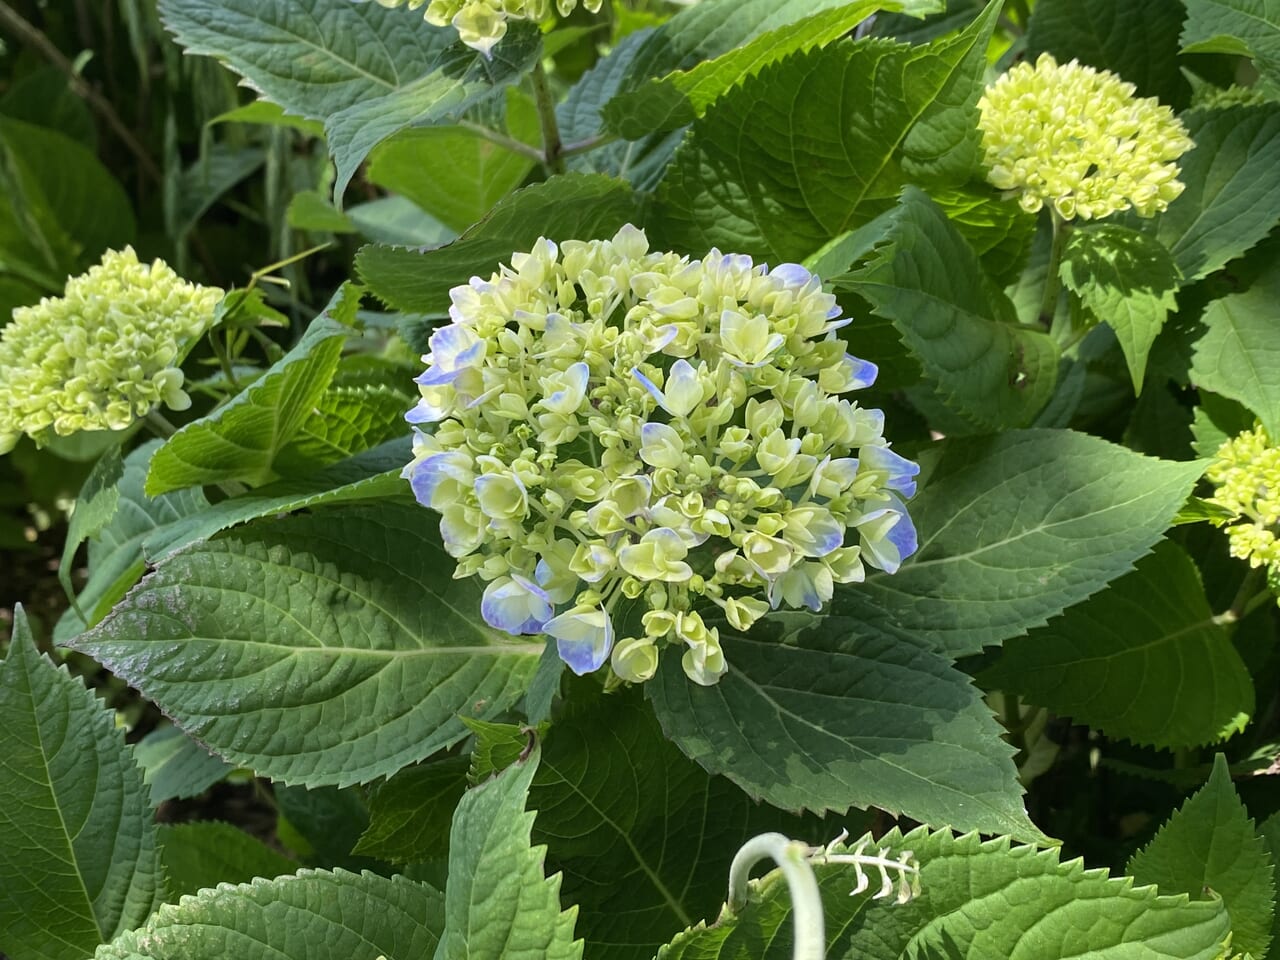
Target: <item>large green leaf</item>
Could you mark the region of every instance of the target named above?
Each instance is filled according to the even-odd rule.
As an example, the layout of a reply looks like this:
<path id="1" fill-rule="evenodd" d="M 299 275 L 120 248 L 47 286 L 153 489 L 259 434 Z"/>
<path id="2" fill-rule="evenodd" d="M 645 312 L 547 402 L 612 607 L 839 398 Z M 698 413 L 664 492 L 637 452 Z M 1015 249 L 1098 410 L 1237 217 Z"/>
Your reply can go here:
<path id="1" fill-rule="evenodd" d="M 281 449 L 273 466 L 285 477 L 312 478 L 316 471 L 393 441 L 406 433 L 404 413 L 415 401 L 408 393 L 384 385 L 351 387 L 333 386 L 319 398 L 289 444 Z M 405 384 L 412 385 L 411 379 L 406 375 Z"/>
<path id="2" fill-rule="evenodd" d="M 353 853 L 381 858 L 394 863 L 426 862 L 444 857 L 448 850 L 448 839 L 452 814 L 466 787 L 469 762 L 466 758 L 452 758 L 408 767 L 374 789 L 369 800 L 369 825 L 354 848 Z"/>
<path id="3" fill-rule="evenodd" d="M 167 724 L 154 730 L 135 745 L 134 752 L 136 762 L 143 769 L 144 781 L 149 785 L 151 803 L 156 806 L 170 799 L 197 796 L 225 777 L 233 768 L 189 738 L 176 726 Z"/>
<path id="4" fill-rule="evenodd" d="M 1011 301 L 984 274 L 977 256 L 938 206 L 920 189 L 907 186 L 900 204 L 851 239 L 856 248 L 864 235 L 872 246 L 866 264 L 834 281 L 836 287 L 856 292 L 871 303 L 876 314 L 891 320 L 941 398 L 979 432 L 1030 423 L 1052 394 L 1057 374 L 1058 350 L 1047 334 L 1018 326 Z"/>
<path id="5" fill-rule="evenodd" d="M 1181 158 L 1179 179 L 1187 185 L 1185 190 L 1154 223 L 1157 238 L 1168 248 L 1187 282 L 1209 275 L 1262 240 L 1280 220 L 1280 103 L 1218 110 L 1197 109 L 1182 117 L 1196 146 Z"/>
<path id="6" fill-rule="evenodd" d="M 1176 109 L 1184 108 L 1190 98 L 1191 86 L 1181 72 L 1179 61 L 1179 33 L 1186 13 L 1181 4 L 1160 0 L 1128 0 L 1120 4 L 1112 0 L 1038 0 L 1033 10 L 1027 34 L 1027 57 L 1033 60 L 1042 52 L 1049 52 L 1062 63 L 1075 59 L 1090 66 L 1115 73 L 1135 85 L 1140 96 L 1157 98 Z"/>
<path id="7" fill-rule="evenodd" d="M 432 515 L 418 507 L 388 503 L 377 506 L 350 506 L 250 524 L 172 555 L 147 576 L 101 625 L 72 641 L 144 694 L 192 736 L 227 759 L 275 779 L 307 785 L 350 784 L 384 776 L 460 740 L 467 732 L 457 715 L 489 717 L 519 700 L 542 652 L 542 644 L 497 633 L 479 621 L 479 586 L 450 578 L 453 562 L 441 548 Z"/>
<path id="8" fill-rule="evenodd" d="M 1276 812 L 1259 825 L 1258 832 L 1266 847 L 1270 856 L 1275 886 L 1280 891 L 1280 812 Z M 1280 909 L 1274 909 L 1273 914 L 1271 934 L 1273 945 L 1280 940 Z"/>
<path id="9" fill-rule="evenodd" d="M 80 960 L 103 942 L 142 923 L 163 897 L 163 880 L 147 788 L 111 712 L 63 668 L 58 668 L 36 650 L 24 612 L 18 607 L 8 655 L 0 665 L 0 725 L 6 738 L 0 761 L 0 921 L 4 952 L 13 960 Z"/>
<path id="10" fill-rule="evenodd" d="M 6 199 L 0 206 L 0 272 L 21 278 L 48 293 L 61 292 L 66 275 L 84 271 L 107 247 L 121 247 L 133 240 L 136 227 L 131 206 L 125 191 L 88 148 L 58 132 L 6 117 L 0 117 L 0 184 Z"/>
<path id="11" fill-rule="evenodd" d="M 469 957 L 514 960 L 525 957 L 552 960 L 577 960 L 582 957 L 583 941 L 573 939 L 576 908 L 561 912 L 559 896 L 560 876 L 545 877 L 543 866 L 545 847 L 532 846 L 531 833 L 535 812 L 525 810 L 529 789 L 540 757 L 536 750 L 500 774 L 464 794 L 454 815 L 450 838 L 449 880 L 445 896 L 445 931 L 434 957 L 441 960 Z"/>
<path id="12" fill-rule="evenodd" d="M 372 245 L 362 248 L 355 263 L 362 280 L 379 299 L 405 312 L 432 313 L 448 309 L 450 289 L 476 275 L 489 276 L 516 251 L 529 250 L 540 236 L 555 240 L 592 239 L 610 236 L 637 215 L 636 200 L 628 184 L 608 176 L 591 174 L 568 174 L 519 190 L 497 204 L 489 216 L 452 243 L 432 250 Z"/>
<path id="13" fill-rule="evenodd" d="M 648 960 L 672 932 L 714 913 L 723 894 L 723 882 L 736 849 L 753 835 L 765 831 L 835 831 L 814 818 L 797 818 L 752 800 L 727 779 L 710 776 L 666 739 L 638 688 L 602 696 L 578 682 L 542 745 L 542 760 L 530 789 L 530 806 L 540 810 L 533 829 L 534 842 L 547 844 L 549 867 L 563 872 L 562 900 L 579 905 L 578 933 L 585 940 L 587 954 L 600 960 Z M 517 753 L 528 741 L 518 727 L 482 732 L 476 753 L 485 752 L 484 763 L 502 760 L 489 744 L 509 752 L 507 736 L 514 733 Z M 844 818 L 840 825 L 861 829 L 857 819 Z"/>
<path id="14" fill-rule="evenodd" d="M 767 67 L 718 100 L 696 123 L 664 180 L 651 224 L 662 246 L 699 253 L 713 246 L 775 261 L 802 260 L 831 239 L 865 223 L 893 205 L 905 183 L 922 181 L 956 186 L 967 180 L 976 167 L 978 140 L 976 102 L 980 93 L 987 43 L 996 20 L 995 3 L 959 36 L 916 47 L 877 40 L 835 43 Z"/>
<path id="15" fill-rule="evenodd" d="M 1025 815 L 1011 752 L 976 687 L 945 658 L 925 646 L 834 615 L 821 619 L 805 614 L 775 614 L 743 636 L 721 633 L 729 672 L 711 688 L 694 684 L 685 676 L 677 655 L 667 656 L 646 689 L 666 735 L 710 772 L 727 776 L 751 795 L 785 809 L 823 811 L 873 806 L 923 822 L 1036 838 L 1041 834 Z"/>
<path id="16" fill-rule="evenodd" d="M 1194 345 L 1191 376 L 1196 385 L 1241 403 L 1255 414 L 1272 437 L 1280 437 L 1280 269 L 1273 268 L 1246 291 L 1216 299 L 1205 310 L 1201 320 L 1208 331 Z"/>
<path id="17" fill-rule="evenodd" d="M 210 504 L 199 489 L 181 490 L 152 498 L 143 491 L 149 464 L 161 441 L 152 440 L 134 449 L 121 464 L 115 453 L 104 455 L 80 493 L 60 572 L 69 582 L 74 555 L 83 533 L 89 535 L 88 561 L 89 579 L 55 627 L 54 642 L 61 643 L 99 621 L 143 574 L 145 562 L 144 540 L 170 527 L 200 517 Z M 85 503 L 87 516 L 82 516 L 80 503 Z"/>
<path id="18" fill-rule="evenodd" d="M 488 58 L 458 42 L 454 31 L 409 23 L 403 15 L 377 4 L 334 3 L 329 0 L 160 0 L 161 18 L 188 52 L 216 56 L 268 100 L 278 103 L 287 112 L 323 122 L 337 168 L 335 194 L 339 199 L 362 161 L 377 144 L 408 127 L 426 126 L 450 120 L 506 83 L 516 80 L 531 65 L 540 48 L 539 33 L 530 25 L 518 25 Z"/>
<path id="19" fill-rule="evenodd" d="M 1062 863 L 1056 850 L 1012 845 L 1007 837 L 982 842 L 975 834 L 960 837 L 918 829 L 904 836 L 896 830 L 868 842 L 872 849 L 886 848 L 894 857 L 909 849 L 919 863 L 921 895 L 901 906 L 890 897 L 878 901 L 869 899 L 879 888 L 879 877 L 870 869 L 870 887 L 862 896 L 849 896 L 859 878 L 852 865 L 817 864 L 828 938 L 827 957 L 890 960 L 954 957 L 1054 960 L 1085 956 L 1121 960 L 1221 960 L 1229 934 L 1229 918 L 1218 901 L 1189 902 L 1185 896 L 1160 896 L 1154 887 L 1135 888 L 1129 878 L 1110 878 L 1104 870 L 1085 870 L 1080 859 Z M 790 895 L 779 870 L 753 883 L 751 901 L 741 911 L 685 932 L 659 954 L 661 960 L 786 960 L 792 951 Z"/>
<path id="20" fill-rule="evenodd" d="M 1176 265 L 1166 248 L 1149 235 L 1122 226 L 1106 224 L 1092 229 L 1073 231 L 1066 244 L 1061 269 L 1061 278 L 1067 288 L 1077 294 L 1095 321 L 1106 322 L 1114 331 L 1124 353 L 1136 394 L 1141 392 L 1149 352 L 1170 311 L 1177 309 L 1175 294 L 1181 279 Z"/>
<path id="21" fill-rule="evenodd" d="M 246 389 L 208 415 L 183 427 L 152 456 L 145 491 L 151 496 L 191 486 L 245 480 L 258 485 L 274 478 L 273 463 L 282 449 L 293 440 L 309 418 L 335 373 L 349 328 L 332 318 L 354 313 L 359 296 L 343 286 L 323 314 L 311 324 L 298 344 Z"/>
<path id="22" fill-rule="evenodd" d="M 1273 0 L 1185 0 L 1187 16 L 1182 35 L 1183 49 L 1187 52 L 1224 53 L 1252 57 L 1260 74 L 1272 84 L 1280 84 L 1280 4 Z"/>
<path id="23" fill-rule="evenodd" d="M 439 943 L 443 925 L 443 896 L 429 885 L 401 877 L 385 878 L 374 874 L 304 870 L 293 876 L 207 890 L 176 905 L 163 905 L 141 930 L 123 935 L 97 951 L 96 960 L 288 960 L 368 960 L 430 957 Z"/>
<path id="24" fill-rule="evenodd" d="M 143 541 L 143 553 L 149 561 L 158 560 L 183 547 L 241 523 L 267 516 L 341 503 L 411 496 L 408 484 L 399 475 L 404 466 L 412 457 L 409 437 L 384 444 L 317 471 L 307 479 L 284 479 L 237 497 L 226 499 L 154 530 Z"/>
<path id="25" fill-rule="evenodd" d="M 1226 757 L 1218 754 L 1209 781 L 1176 812 L 1149 843 L 1131 859 L 1127 871 L 1141 884 L 1158 884 L 1163 893 L 1181 893 L 1197 899 L 1222 899 L 1231 917 L 1233 952 L 1262 958 L 1267 955 L 1275 903 L 1275 886 L 1270 855 L 1233 787 Z"/>
<path id="26" fill-rule="evenodd" d="M 608 102 L 602 113 L 610 129 L 630 140 L 684 126 L 705 113 L 707 108 L 735 85 L 769 65 L 801 51 L 825 45 L 851 32 L 859 23 L 880 10 L 907 11 L 922 15 L 943 9 L 939 0 L 917 0 L 904 3 L 861 0 L 710 0 L 675 17 L 656 32 L 637 53 L 634 63 L 646 68 L 666 60 L 682 68 L 637 84 L 634 76 L 623 80 L 628 88 Z M 706 58 L 686 69 L 687 61 L 695 57 Z"/>
<path id="27" fill-rule="evenodd" d="M 893 576 L 876 574 L 836 595 L 833 610 L 891 632 L 923 640 L 954 656 L 968 655 L 1039 626 L 1123 574 L 1161 538 L 1203 471 L 1203 463 L 1168 462 L 1144 457 L 1095 437 L 1064 430 L 1026 430 L 983 439 L 947 441 L 929 482 L 908 507 L 920 534 L 920 551 Z"/>
<path id="28" fill-rule="evenodd" d="M 1221 740 L 1242 728 L 1254 710 L 1254 692 L 1250 674 L 1232 644 L 1227 630 L 1215 622 L 1195 564 L 1181 548 L 1167 541 L 1137 563 L 1136 570 L 1028 636 L 1006 641 L 1000 661 L 982 680 L 1115 737 L 1166 748 L 1198 746 Z"/>
<path id="29" fill-rule="evenodd" d="M 247 883 L 259 877 L 269 879 L 296 872 L 300 865 L 295 861 L 266 846 L 263 842 L 231 824 L 215 821 L 160 826 L 159 834 L 168 881 L 169 902 L 174 903 L 183 895 L 196 893 L 201 889 L 214 887 L 221 883 Z"/>
<path id="30" fill-rule="evenodd" d="M 408 198 L 455 231 L 463 231 L 487 214 L 494 205 L 523 181 L 536 162 L 530 156 L 513 151 L 464 126 L 437 126 L 404 131 L 379 146 L 372 154 L 368 174 L 369 180 Z M 540 146 L 541 128 L 536 108 L 528 96 L 508 87 L 505 126 L 508 135 L 524 143 Z"/>

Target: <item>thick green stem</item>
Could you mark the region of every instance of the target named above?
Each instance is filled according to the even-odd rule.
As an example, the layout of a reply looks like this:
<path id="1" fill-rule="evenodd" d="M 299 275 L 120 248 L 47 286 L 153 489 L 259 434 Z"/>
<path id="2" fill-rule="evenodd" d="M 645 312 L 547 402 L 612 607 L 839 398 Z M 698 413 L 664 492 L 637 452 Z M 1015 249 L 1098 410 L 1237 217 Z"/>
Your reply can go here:
<path id="1" fill-rule="evenodd" d="M 547 75 L 541 61 L 535 63 L 531 76 L 535 100 L 541 123 L 543 146 L 543 162 L 549 174 L 559 174 L 565 171 L 563 148 L 557 120 L 554 100 Z"/>
<path id="2" fill-rule="evenodd" d="M 177 433 L 177 429 L 156 407 L 146 413 L 145 420 L 147 425 L 157 437 L 165 441 Z"/>
<path id="3" fill-rule="evenodd" d="M 1059 273 L 1068 231 L 1067 225 L 1055 210 L 1050 208 L 1052 231 L 1052 240 L 1039 316 L 1039 322 L 1046 331 L 1052 329 L 1061 287 Z"/>
<path id="4" fill-rule="evenodd" d="M 793 910 L 793 960 L 823 960 L 825 953 L 825 928 L 821 895 L 814 873 L 808 861 L 811 852 L 808 846 L 778 833 L 768 833 L 752 838 L 739 850 L 731 864 L 729 878 L 728 911 L 738 913 L 748 902 L 748 882 L 751 869 L 761 860 L 772 859 L 781 869 L 788 884 Z"/>

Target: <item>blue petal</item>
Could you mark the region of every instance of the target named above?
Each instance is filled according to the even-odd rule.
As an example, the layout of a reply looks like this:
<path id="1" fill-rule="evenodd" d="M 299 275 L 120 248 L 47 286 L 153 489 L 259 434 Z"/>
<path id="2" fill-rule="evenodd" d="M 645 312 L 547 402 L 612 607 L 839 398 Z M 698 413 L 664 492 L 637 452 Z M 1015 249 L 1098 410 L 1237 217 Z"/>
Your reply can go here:
<path id="1" fill-rule="evenodd" d="M 918 548 L 918 537 L 916 529 L 904 506 L 900 508 L 901 517 L 886 534 L 885 538 L 897 547 L 901 559 L 904 560 L 914 554 Z"/>
<path id="2" fill-rule="evenodd" d="M 861 389 L 871 386 L 878 376 L 878 366 L 871 362 L 847 354 L 846 358 L 853 364 L 853 386 L 849 389 Z"/>
<path id="3" fill-rule="evenodd" d="M 798 286 L 804 286 L 812 279 L 813 274 L 801 265 L 794 263 L 782 263 L 768 271 L 769 275 L 780 279 L 784 282 Z"/>
<path id="4" fill-rule="evenodd" d="M 887 472 L 888 476 L 886 488 L 900 493 L 907 498 L 914 496 L 917 488 L 914 478 L 920 471 L 919 465 L 900 456 L 888 448 L 879 446 L 863 446 L 860 451 L 862 464 L 867 469 Z"/>
<path id="5" fill-rule="evenodd" d="M 657 402 L 665 407 L 665 396 L 662 390 L 655 385 L 650 379 L 640 372 L 637 367 L 633 367 L 631 371 L 632 375 L 637 379 L 647 392 L 651 394 Z"/>

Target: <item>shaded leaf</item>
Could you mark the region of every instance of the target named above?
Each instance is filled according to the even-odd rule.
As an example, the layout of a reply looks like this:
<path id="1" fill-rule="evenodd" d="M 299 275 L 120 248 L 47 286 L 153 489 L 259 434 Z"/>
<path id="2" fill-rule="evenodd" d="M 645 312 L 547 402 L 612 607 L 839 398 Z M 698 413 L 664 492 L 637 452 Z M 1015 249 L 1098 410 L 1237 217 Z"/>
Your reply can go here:
<path id="1" fill-rule="evenodd" d="M 450 578 L 453 564 L 440 545 L 434 519 L 419 507 L 387 503 L 256 522 L 179 552 L 162 561 L 100 625 L 72 642 L 143 693 L 196 739 L 230 761 L 277 780 L 311 786 L 351 784 L 385 776 L 460 740 L 466 731 L 457 715 L 489 717 L 517 703 L 532 675 L 543 645 L 496 633 L 479 621 L 479 586 Z"/>
<path id="2" fill-rule="evenodd" d="M 221 883 L 247 883 L 259 877 L 269 879 L 293 873 L 299 869 L 299 864 L 268 847 L 259 840 L 230 824 L 216 821 L 160 826 L 159 833 L 165 867 L 168 875 L 169 902 L 176 903 L 181 895 L 196 894 L 201 889 L 214 887 Z"/>
<path id="3" fill-rule="evenodd" d="M 0 664 L 0 722 L 5 732 L 5 747 L 0 759 L 0 871 L 6 879 L 0 889 L 0 929 L 4 930 L 4 952 L 14 960 L 80 960 L 105 941 L 142 923 L 162 899 L 164 882 L 146 787 L 114 718 L 82 683 L 37 652 L 24 611 L 18 606 L 7 657 Z"/>
<path id="4" fill-rule="evenodd" d="M 165 725 L 154 730 L 137 743 L 134 749 L 135 759 L 143 771 L 144 781 L 149 785 L 151 803 L 156 806 L 167 800 L 188 798 L 199 795 L 226 776 L 233 768 L 189 738 L 177 726 Z"/>
<path id="5" fill-rule="evenodd" d="M 1028 636 L 1006 641 L 1000 660 L 983 678 L 983 682 L 1020 695 L 1029 702 L 1132 742 L 1166 748 L 1199 746 L 1225 739 L 1245 726 L 1254 709 L 1253 683 L 1225 628 L 1215 622 L 1195 564 L 1181 548 L 1165 540 L 1149 556 L 1139 560 L 1134 571 Z"/>
<path id="6" fill-rule="evenodd" d="M 1263 840 L 1255 835 L 1254 825 L 1235 791 L 1225 756 L 1218 754 L 1209 781 L 1178 810 L 1147 845 L 1130 860 L 1127 871 L 1141 884 L 1158 884 L 1163 893 L 1182 893 L 1199 900 L 1221 899 L 1231 917 L 1233 951 L 1264 957 L 1271 939 L 1275 892 L 1271 859 Z"/>

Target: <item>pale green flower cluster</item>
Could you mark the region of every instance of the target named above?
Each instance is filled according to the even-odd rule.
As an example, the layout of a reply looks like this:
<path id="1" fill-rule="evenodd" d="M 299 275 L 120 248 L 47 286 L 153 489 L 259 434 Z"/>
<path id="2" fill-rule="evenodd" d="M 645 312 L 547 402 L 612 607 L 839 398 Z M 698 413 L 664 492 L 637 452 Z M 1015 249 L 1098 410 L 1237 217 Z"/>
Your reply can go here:
<path id="1" fill-rule="evenodd" d="M 1135 98 L 1135 87 L 1111 73 L 1071 62 L 1061 66 L 1046 52 L 1034 64 L 1019 63 L 989 86 L 979 101 L 980 125 L 990 182 L 1001 190 L 1020 192 L 1019 202 L 1027 212 L 1036 212 L 1047 202 L 1063 219 L 1097 219 L 1131 208 L 1145 218 L 1162 211 L 1184 190 L 1175 161 L 1194 145 L 1181 122 L 1154 98 Z"/>
<path id="2" fill-rule="evenodd" d="M 552 17 L 552 0 L 429 0 L 375 0 L 382 6 L 391 8 L 406 6 L 413 11 L 427 4 L 424 18 L 436 27 L 454 26 L 462 42 L 489 57 L 492 48 L 506 35 L 508 21 L 521 19 L 539 23 L 548 22 Z M 580 0 L 555 0 L 555 9 L 561 17 L 569 16 Z M 582 0 L 583 6 L 591 13 L 598 13 L 604 0 Z"/>
<path id="3" fill-rule="evenodd" d="M 1236 519 L 1227 523 L 1230 555 L 1248 560 L 1252 567 L 1266 566 L 1273 575 L 1280 575 L 1280 546 L 1275 533 L 1280 525 L 1280 448 L 1273 445 L 1265 430 L 1259 426 L 1224 443 L 1217 453 L 1217 459 L 1207 472 L 1207 478 L 1218 488 L 1208 501 L 1233 513 Z"/>
<path id="4" fill-rule="evenodd" d="M 544 240 L 492 276 L 452 290 L 451 323 L 434 332 L 411 423 L 436 425 L 415 431 L 414 458 L 405 471 L 420 502 L 440 512 L 444 547 L 459 560 L 455 577 L 478 575 L 488 582 L 481 608 L 486 623 L 515 634 L 549 634 L 569 667 L 581 675 L 610 662 L 618 677 L 636 683 L 653 677 L 662 645 L 680 644 L 686 673 L 702 685 L 714 683 L 727 669 L 718 629 L 705 623 L 701 612 L 718 607 L 732 627 L 743 631 L 780 604 L 818 610 L 831 598 L 835 584 L 863 580 L 865 563 L 892 573 L 916 548 L 916 535 L 902 500 L 914 494 L 918 466 L 890 451 L 882 435 L 883 413 L 839 396 L 871 384 L 876 367 L 849 355 L 834 331 L 848 322 L 818 279 L 798 265 L 758 266 L 747 257 L 711 252 L 700 261 L 650 250 L 644 233 L 628 225 L 608 241 L 554 243 Z"/>
<path id="5" fill-rule="evenodd" d="M 224 291 L 187 283 L 160 259 L 149 265 L 140 262 L 131 248 L 107 252 L 99 265 L 68 281 L 62 298 L 45 298 L 37 305 L 15 309 L 11 322 L 0 331 L 0 454 L 11 449 L 23 433 L 39 440 L 50 431 L 62 437 L 82 431 L 124 429 L 159 403 L 181 411 L 190 405 L 179 364 L 192 343 L 213 325 L 214 310 Z"/>

